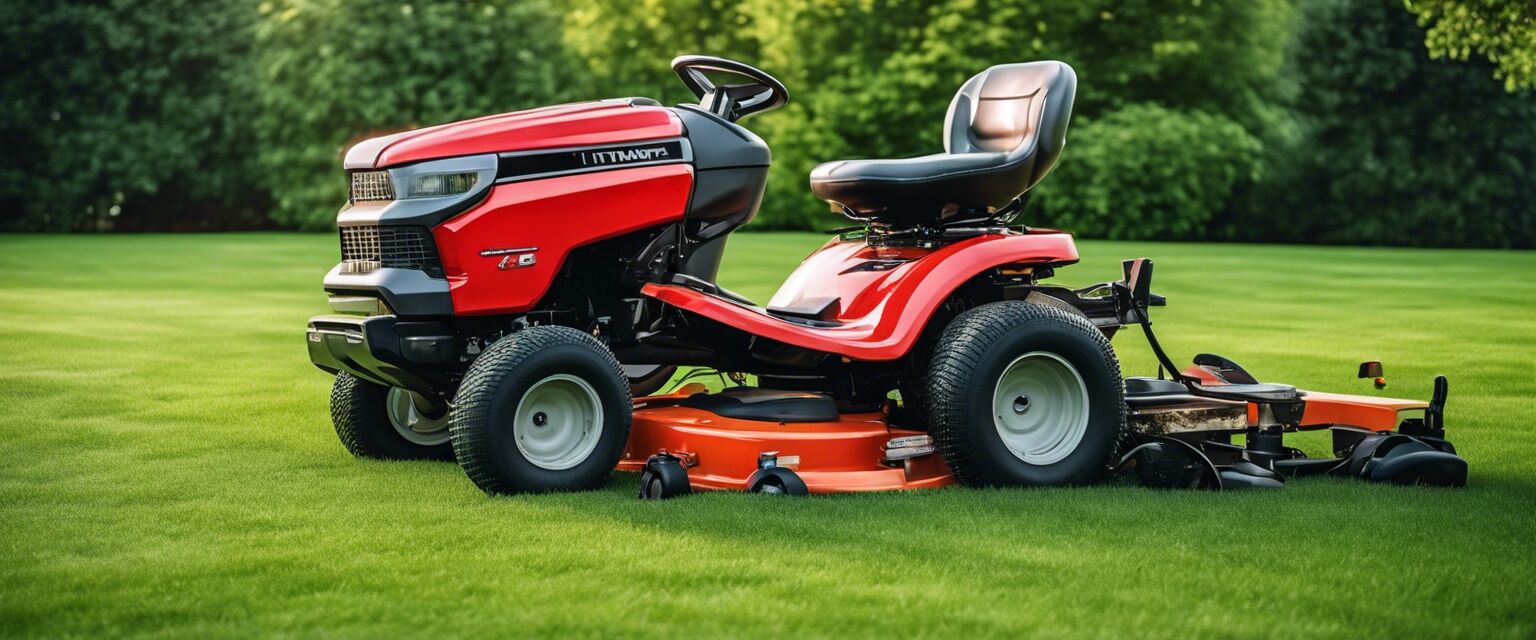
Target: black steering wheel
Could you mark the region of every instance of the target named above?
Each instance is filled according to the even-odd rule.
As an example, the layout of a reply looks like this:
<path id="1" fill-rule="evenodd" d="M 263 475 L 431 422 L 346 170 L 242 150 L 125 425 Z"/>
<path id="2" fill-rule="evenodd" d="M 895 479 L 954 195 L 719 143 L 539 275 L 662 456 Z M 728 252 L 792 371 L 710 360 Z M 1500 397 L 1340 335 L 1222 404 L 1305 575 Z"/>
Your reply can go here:
<path id="1" fill-rule="evenodd" d="M 764 71 L 741 62 L 718 57 L 698 55 L 684 55 L 673 59 L 672 68 L 682 81 L 700 100 L 700 107 L 728 121 L 734 122 L 747 116 L 772 110 L 783 106 L 788 100 L 787 90 L 782 83 Z M 744 77 L 750 83 L 717 85 L 706 76 L 706 70 Z"/>

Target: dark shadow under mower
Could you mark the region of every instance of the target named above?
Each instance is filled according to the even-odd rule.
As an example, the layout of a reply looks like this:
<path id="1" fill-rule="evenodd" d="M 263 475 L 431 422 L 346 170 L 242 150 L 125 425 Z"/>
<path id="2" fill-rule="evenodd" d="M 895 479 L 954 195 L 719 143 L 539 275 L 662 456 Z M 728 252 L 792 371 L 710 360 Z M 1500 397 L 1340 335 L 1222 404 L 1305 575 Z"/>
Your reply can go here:
<path id="1" fill-rule="evenodd" d="M 1148 308 L 1159 301 L 1149 293 L 1151 261 L 1126 261 L 1126 282 L 1112 284 L 1127 313 L 1123 321 L 1140 324 L 1159 363 L 1159 378 L 1126 378 L 1126 399 L 1134 446 L 1122 456 L 1114 472 L 1136 477 L 1145 486 L 1157 488 L 1204 489 L 1279 488 L 1290 478 L 1314 475 L 1340 476 L 1403 485 L 1458 487 L 1466 485 L 1468 466 L 1445 437 L 1444 414 L 1449 384 L 1444 376 L 1435 377 L 1432 399 L 1423 410 L 1423 418 L 1403 418 L 1392 432 L 1336 425 L 1310 427 L 1332 431 L 1334 458 L 1309 458 L 1301 450 L 1284 445 L 1284 433 L 1309 430 L 1304 422 L 1308 393 L 1287 385 L 1260 382 L 1235 362 L 1217 355 L 1200 353 L 1194 360 L 1194 367 L 1179 371 L 1153 334 Z M 1378 387 L 1384 386 L 1380 362 L 1362 363 L 1359 378 L 1374 378 Z M 1243 445 L 1232 444 L 1233 435 L 1244 435 Z M 1163 379 L 1163 371 L 1171 372 L 1171 379 Z"/>

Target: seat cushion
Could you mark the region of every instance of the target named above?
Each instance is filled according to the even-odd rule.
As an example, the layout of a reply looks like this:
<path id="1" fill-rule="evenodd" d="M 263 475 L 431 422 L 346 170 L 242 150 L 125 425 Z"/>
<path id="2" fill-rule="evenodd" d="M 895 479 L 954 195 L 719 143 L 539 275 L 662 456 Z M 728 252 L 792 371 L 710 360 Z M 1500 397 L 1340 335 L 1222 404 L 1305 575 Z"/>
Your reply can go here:
<path id="1" fill-rule="evenodd" d="M 813 193 L 855 219 L 895 225 L 916 225 L 981 220 L 1029 191 L 1053 166 L 1065 141 L 1065 132 L 1075 94 L 1076 77 L 1070 66 L 1057 60 L 994 66 L 968 80 L 955 95 L 945 119 L 944 140 L 946 153 L 915 158 L 891 160 L 847 160 L 819 165 L 809 177 Z"/>
<path id="2" fill-rule="evenodd" d="M 967 211 L 995 209 L 1005 206 L 1020 194 L 1020 183 L 1029 172 L 1031 163 L 1029 157 L 1010 159 L 1007 153 L 937 154 L 913 158 L 889 160 L 848 160 L 825 163 L 816 167 L 810 175 L 811 190 L 818 198 L 844 206 L 852 217 L 901 224 L 941 222 Z"/>

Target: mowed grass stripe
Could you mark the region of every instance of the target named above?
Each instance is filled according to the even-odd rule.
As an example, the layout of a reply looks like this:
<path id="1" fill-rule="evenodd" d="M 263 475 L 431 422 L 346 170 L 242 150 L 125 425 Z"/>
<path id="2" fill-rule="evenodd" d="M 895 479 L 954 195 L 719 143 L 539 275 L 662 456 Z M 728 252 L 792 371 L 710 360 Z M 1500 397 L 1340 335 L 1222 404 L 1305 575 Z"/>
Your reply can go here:
<path id="1" fill-rule="evenodd" d="M 1451 375 L 1450 430 L 1472 465 L 1472 487 L 1464 491 L 1409 489 L 1313 478 L 1272 493 L 1157 492 L 1117 485 L 1074 490 L 1005 491 L 965 489 L 791 500 L 716 493 L 655 505 L 633 500 L 635 476 L 620 473 L 605 491 L 584 494 L 487 499 L 452 464 L 358 462 L 337 444 L 325 409 L 329 379 L 308 364 L 301 333 L 306 318 L 326 311 L 319 278 L 337 258 L 334 235 L 242 234 L 157 236 L 0 236 L 0 554 L 0 633 L 17 636 L 472 635 L 684 636 L 883 635 L 1526 637 L 1536 632 L 1536 578 L 1530 573 L 1536 506 L 1532 396 L 1536 394 L 1536 255 L 1526 253 L 1266 246 L 1083 242 L 1084 263 L 1063 269 L 1056 279 L 1073 285 L 1118 278 L 1120 257 L 1148 256 L 1158 262 L 1154 288 L 1170 305 L 1154 312 L 1160 337 L 1179 360 L 1205 350 L 1232 357 L 1262 378 L 1330 391 L 1377 393 L 1353 373 L 1363 358 L 1385 361 L 1391 396 L 1426 397 L 1434 373 Z M 733 238 L 721 283 L 761 302 L 823 237 L 809 234 L 744 234 Z M 1128 375 L 1155 370 L 1137 331 L 1114 340 Z M 1316 433 L 1293 442 L 1321 454 L 1327 437 Z"/>

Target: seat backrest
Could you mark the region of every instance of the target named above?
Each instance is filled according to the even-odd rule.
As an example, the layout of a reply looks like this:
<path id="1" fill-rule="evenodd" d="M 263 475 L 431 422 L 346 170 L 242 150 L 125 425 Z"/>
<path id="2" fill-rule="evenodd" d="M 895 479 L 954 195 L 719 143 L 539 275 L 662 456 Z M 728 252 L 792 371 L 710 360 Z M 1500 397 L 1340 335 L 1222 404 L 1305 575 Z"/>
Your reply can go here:
<path id="1" fill-rule="evenodd" d="M 973 77 L 962 86 L 952 101 L 947 114 L 944 141 L 946 152 L 954 154 L 989 152 L 1006 154 L 1010 163 L 1028 161 L 1033 168 L 1026 190 L 1047 173 L 1056 162 L 1062 149 L 1076 89 L 1076 74 L 1068 64 L 1057 61 L 1038 61 L 994 66 Z"/>

